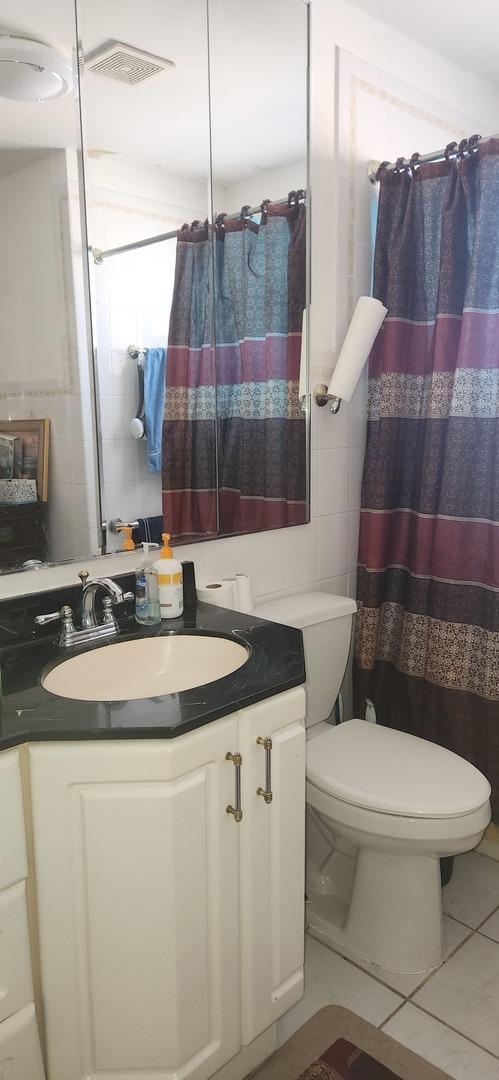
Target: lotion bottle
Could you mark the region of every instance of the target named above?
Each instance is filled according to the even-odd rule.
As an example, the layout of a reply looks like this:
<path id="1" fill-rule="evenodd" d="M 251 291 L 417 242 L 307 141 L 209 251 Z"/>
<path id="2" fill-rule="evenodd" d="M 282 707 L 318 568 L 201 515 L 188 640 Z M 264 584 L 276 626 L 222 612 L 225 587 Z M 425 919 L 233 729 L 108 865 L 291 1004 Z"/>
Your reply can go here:
<path id="1" fill-rule="evenodd" d="M 154 568 L 157 572 L 158 578 L 160 610 L 162 619 L 170 619 L 179 617 L 183 612 L 183 575 L 181 562 L 173 558 L 172 550 L 169 545 L 170 535 L 166 533 L 162 534 L 163 544 L 159 559 L 154 564 Z"/>

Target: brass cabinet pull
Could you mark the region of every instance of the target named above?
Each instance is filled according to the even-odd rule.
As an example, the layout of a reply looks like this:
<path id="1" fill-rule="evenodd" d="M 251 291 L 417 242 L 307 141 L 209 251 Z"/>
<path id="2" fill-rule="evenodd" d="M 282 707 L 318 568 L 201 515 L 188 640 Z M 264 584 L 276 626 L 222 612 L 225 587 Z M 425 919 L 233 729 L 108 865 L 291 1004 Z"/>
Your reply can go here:
<path id="1" fill-rule="evenodd" d="M 240 823 L 243 816 L 243 812 L 241 806 L 241 777 L 242 755 L 238 752 L 235 753 L 227 752 L 225 756 L 225 761 L 232 761 L 235 767 L 235 806 L 227 805 L 226 809 L 226 813 L 233 815 L 235 822 Z"/>
<path id="2" fill-rule="evenodd" d="M 265 789 L 258 787 L 256 793 L 264 798 L 265 802 L 269 805 L 272 801 L 273 795 L 271 790 L 272 786 L 271 775 L 271 764 L 272 740 L 270 737 L 257 737 L 256 742 L 259 745 L 263 746 L 265 753 Z"/>

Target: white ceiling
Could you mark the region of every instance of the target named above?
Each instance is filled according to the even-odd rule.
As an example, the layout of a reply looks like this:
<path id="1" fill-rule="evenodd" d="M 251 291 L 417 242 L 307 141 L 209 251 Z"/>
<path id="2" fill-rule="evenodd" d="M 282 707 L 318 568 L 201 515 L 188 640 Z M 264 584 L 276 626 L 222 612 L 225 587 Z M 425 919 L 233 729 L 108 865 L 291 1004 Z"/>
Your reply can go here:
<path id="1" fill-rule="evenodd" d="M 86 71 L 82 79 L 84 133 L 87 148 L 115 153 L 163 167 L 177 176 L 206 177 L 209 167 L 207 40 L 205 0 L 78 0 L 80 36 L 85 54 L 112 38 L 175 61 L 176 66 L 134 88 Z M 300 0 L 224 0 L 210 0 L 211 92 L 214 137 L 212 150 L 215 178 L 223 183 L 265 168 L 271 168 L 305 157 L 306 117 L 306 5 Z M 0 146 L 76 146 L 77 130 L 74 102 L 69 97 L 40 105 L 12 102 L 0 98 Z M 74 52 L 73 0 L 0 0 L 0 27 L 32 35 L 60 48 L 69 56 Z"/>
<path id="2" fill-rule="evenodd" d="M 483 78 L 499 85 L 499 0 L 424 0 L 368 0 L 350 0 L 354 5 L 366 11 L 374 18 L 386 22 L 440 54 L 472 71 Z"/>

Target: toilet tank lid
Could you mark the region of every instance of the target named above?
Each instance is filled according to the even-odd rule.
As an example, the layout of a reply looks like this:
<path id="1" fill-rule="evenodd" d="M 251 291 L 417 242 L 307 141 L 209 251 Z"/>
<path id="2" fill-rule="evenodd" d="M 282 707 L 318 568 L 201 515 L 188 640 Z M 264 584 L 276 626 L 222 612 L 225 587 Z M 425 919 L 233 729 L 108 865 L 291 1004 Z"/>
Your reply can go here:
<path id="1" fill-rule="evenodd" d="M 254 614 L 261 618 L 302 629 L 311 625 L 344 616 L 351 616 L 357 611 L 357 605 L 352 598 L 327 593 L 315 592 L 306 592 L 285 597 L 263 604 L 255 606 Z"/>

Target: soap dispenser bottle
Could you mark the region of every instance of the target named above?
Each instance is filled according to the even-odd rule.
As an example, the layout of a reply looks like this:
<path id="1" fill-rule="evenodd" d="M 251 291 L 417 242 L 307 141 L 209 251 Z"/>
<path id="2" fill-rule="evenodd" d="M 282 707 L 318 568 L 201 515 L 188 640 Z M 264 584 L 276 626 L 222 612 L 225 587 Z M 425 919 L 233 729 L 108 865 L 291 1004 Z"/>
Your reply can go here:
<path id="1" fill-rule="evenodd" d="M 158 579 L 160 610 L 162 619 L 170 619 L 179 617 L 183 611 L 183 575 L 181 562 L 173 558 L 172 548 L 169 546 L 170 534 L 162 534 L 163 544 L 159 559 L 154 564 L 154 568 L 157 572 Z"/>
<path id="2" fill-rule="evenodd" d="M 142 543 L 144 557 L 136 571 L 135 588 L 135 617 L 137 622 L 143 625 L 158 625 L 161 620 L 159 600 L 157 572 L 149 554 L 151 548 L 158 549 L 158 544 Z"/>

